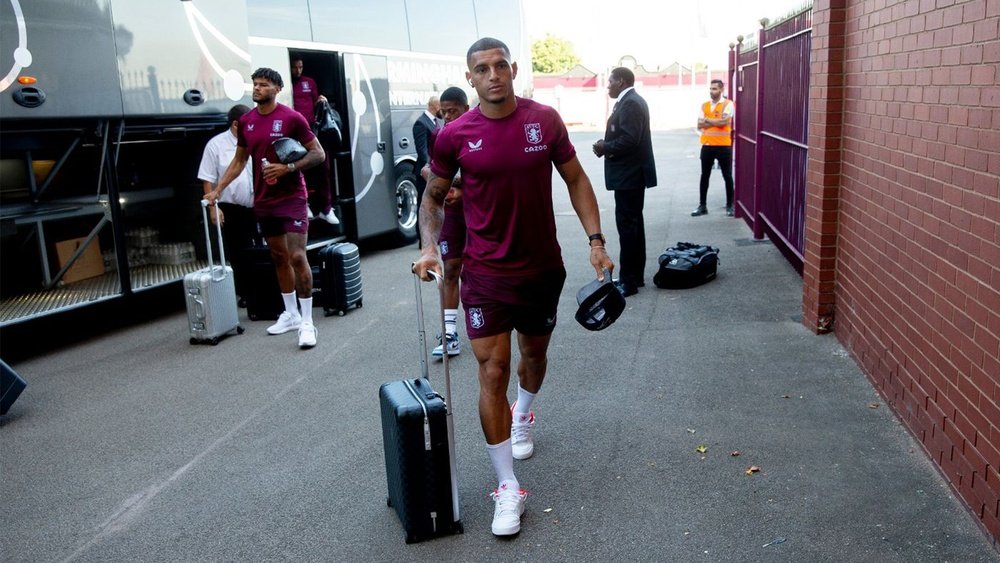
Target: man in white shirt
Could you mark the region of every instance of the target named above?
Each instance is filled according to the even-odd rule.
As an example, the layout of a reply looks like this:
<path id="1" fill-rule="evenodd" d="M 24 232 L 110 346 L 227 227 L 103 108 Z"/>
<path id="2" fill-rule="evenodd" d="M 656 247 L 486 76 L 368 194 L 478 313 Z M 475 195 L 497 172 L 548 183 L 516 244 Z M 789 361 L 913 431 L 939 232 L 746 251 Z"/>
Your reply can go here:
<path id="1" fill-rule="evenodd" d="M 253 191 L 251 167 L 249 161 L 244 171 L 223 193 L 217 205 L 209 207 L 212 223 L 220 222 L 223 226 L 223 242 L 229 253 L 230 262 L 234 270 L 234 280 L 237 294 L 241 296 L 242 301 L 245 278 L 243 263 L 244 250 L 262 244 L 253 210 Z M 240 117 L 251 109 L 244 105 L 237 105 L 229 110 L 227 117 L 229 128 L 211 139 L 205 147 L 197 176 L 202 181 L 204 193 L 207 194 L 214 189 L 232 161 L 237 147 L 237 128 Z"/>

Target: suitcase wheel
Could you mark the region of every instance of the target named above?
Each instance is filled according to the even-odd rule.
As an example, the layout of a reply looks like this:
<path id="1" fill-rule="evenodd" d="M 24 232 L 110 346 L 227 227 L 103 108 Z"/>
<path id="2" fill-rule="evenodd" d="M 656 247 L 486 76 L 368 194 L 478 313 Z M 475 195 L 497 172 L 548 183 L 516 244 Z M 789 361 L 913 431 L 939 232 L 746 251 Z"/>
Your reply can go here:
<path id="1" fill-rule="evenodd" d="M 346 312 L 342 310 L 338 310 L 337 312 L 338 316 L 342 316 L 341 317 L 345 316 Z"/>
<path id="2" fill-rule="evenodd" d="M 216 346 L 219 342 L 219 337 L 213 337 L 209 342 L 212 346 Z"/>
<path id="3" fill-rule="evenodd" d="M 417 537 L 413 535 L 407 534 L 405 539 L 405 543 L 408 544 L 416 543 L 419 539 Z"/>
<path id="4" fill-rule="evenodd" d="M 258 316 L 256 313 L 248 312 L 248 318 L 252 321 L 256 321 L 258 320 Z"/>
<path id="5" fill-rule="evenodd" d="M 327 317 L 332 315 L 333 313 L 334 312 L 329 309 L 324 308 L 324 316 Z"/>
<path id="6" fill-rule="evenodd" d="M 363 306 L 363 302 L 364 301 L 360 300 L 357 303 L 357 308 L 361 308 Z"/>
<path id="7" fill-rule="evenodd" d="M 387 507 L 392 507 L 392 505 L 391 498 L 387 496 L 386 499 L 386 503 Z"/>
<path id="8" fill-rule="evenodd" d="M 455 530 L 460 534 L 464 534 L 464 527 L 463 525 L 460 521 L 455 523 Z"/>
<path id="9" fill-rule="evenodd" d="M 195 345 L 199 344 L 199 342 L 197 338 L 191 337 L 189 341 L 191 345 Z"/>
<path id="10" fill-rule="evenodd" d="M 242 334 L 245 332 L 245 328 L 240 325 L 238 325 L 236 329 L 237 333 L 238 334 Z"/>

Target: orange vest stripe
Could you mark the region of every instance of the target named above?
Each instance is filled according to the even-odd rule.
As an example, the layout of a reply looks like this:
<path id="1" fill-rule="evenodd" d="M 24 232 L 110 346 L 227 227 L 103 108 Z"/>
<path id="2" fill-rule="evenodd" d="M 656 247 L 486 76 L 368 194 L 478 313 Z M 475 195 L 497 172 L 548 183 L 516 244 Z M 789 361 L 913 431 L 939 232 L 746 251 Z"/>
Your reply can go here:
<path id="1" fill-rule="evenodd" d="M 731 135 L 731 122 L 729 126 L 719 127 L 715 126 L 702 129 L 700 141 L 702 145 L 715 146 L 731 146 L 732 142 Z M 705 118 L 719 119 L 723 117 L 723 113 L 730 103 L 727 98 L 715 105 L 715 110 L 713 111 L 711 101 L 705 102 L 702 107 L 702 111 Z"/>

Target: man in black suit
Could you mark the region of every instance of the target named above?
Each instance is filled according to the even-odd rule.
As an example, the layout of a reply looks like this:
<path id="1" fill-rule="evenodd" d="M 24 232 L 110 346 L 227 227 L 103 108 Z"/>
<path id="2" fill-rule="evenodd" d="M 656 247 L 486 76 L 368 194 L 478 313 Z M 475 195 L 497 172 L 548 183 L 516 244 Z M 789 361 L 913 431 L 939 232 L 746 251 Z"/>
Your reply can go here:
<path id="1" fill-rule="evenodd" d="M 608 121 L 605 138 L 597 141 L 593 146 L 594 153 L 599 157 L 605 157 L 605 181 L 607 189 L 614 191 L 616 207 L 615 214 L 620 243 L 619 279 L 616 284 L 625 297 L 638 293 L 638 288 L 644 286 L 644 272 L 646 260 L 646 248 L 643 216 L 644 196 L 645 189 L 656 185 L 656 173 L 651 140 L 649 111 L 646 102 L 634 89 L 634 74 L 627 68 L 619 67 L 612 70 L 608 82 L 609 96 L 618 100 Z"/>
<path id="2" fill-rule="evenodd" d="M 414 123 L 412 130 L 416 152 L 415 172 L 417 177 L 418 204 L 421 200 L 426 184 L 419 172 L 429 161 L 429 141 L 431 134 L 438 128 L 437 119 L 437 114 L 440 110 L 440 103 L 437 96 L 431 96 L 427 103 L 427 108 Z"/>

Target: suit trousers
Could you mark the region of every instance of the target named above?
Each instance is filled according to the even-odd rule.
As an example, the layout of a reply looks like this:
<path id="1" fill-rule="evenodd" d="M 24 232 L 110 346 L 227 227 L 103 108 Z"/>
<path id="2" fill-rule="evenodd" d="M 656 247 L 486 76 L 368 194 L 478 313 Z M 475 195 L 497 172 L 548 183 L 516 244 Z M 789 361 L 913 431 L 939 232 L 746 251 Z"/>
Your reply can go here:
<path id="1" fill-rule="evenodd" d="M 249 283 L 246 278 L 251 275 L 243 257 L 246 255 L 245 249 L 263 245 L 263 239 L 259 233 L 257 222 L 252 208 L 234 204 L 219 202 L 218 207 L 223 211 L 224 221 L 222 231 L 227 258 L 234 271 L 233 273 L 236 292 L 239 296 L 244 297 Z M 216 254 L 214 259 L 218 260 L 220 255 Z"/>
<path id="2" fill-rule="evenodd" d="M 614 191 L 615 199 L 615 216 L 620 246 L 619 271 L 619 279 L 623 282 L 640 286 L 644 284 L 644 272 L 646 260 L 646 246 L 643 213 L 645 188 L 641 187 L 637 189 L 619 189 Z"/>

